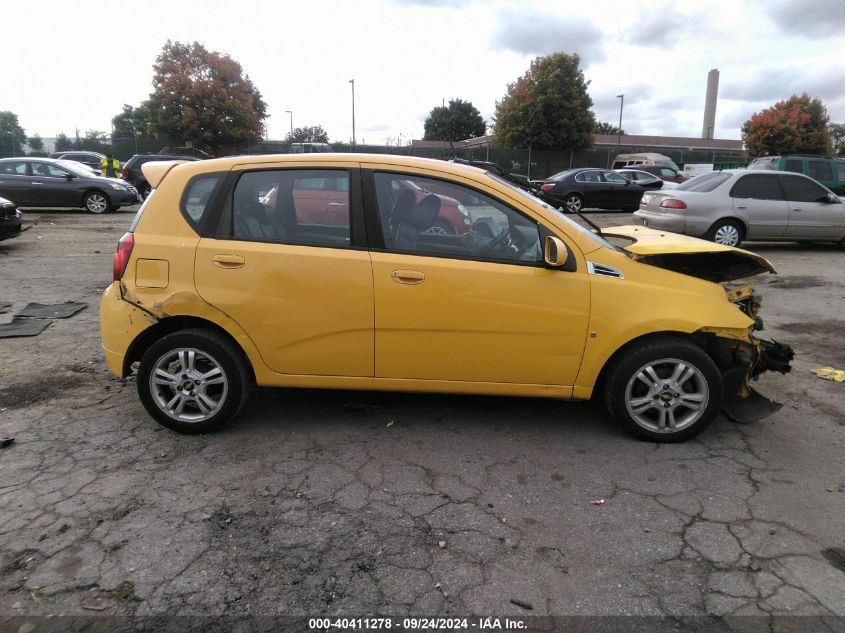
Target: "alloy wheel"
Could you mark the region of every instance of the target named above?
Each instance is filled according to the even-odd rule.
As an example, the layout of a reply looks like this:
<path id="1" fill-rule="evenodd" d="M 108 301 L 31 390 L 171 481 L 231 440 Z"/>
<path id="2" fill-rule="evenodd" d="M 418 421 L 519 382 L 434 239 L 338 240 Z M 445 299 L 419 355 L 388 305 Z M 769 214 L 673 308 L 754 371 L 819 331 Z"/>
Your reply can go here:
<path id="1" fill-rule="evenodd" d="M 691 363 L 673 358 L 665 358 L 650 362 L 642 366 L 628 381 L 625 391 L 625 405 L 629 414 L 636 424 L 649 431 L 657 433 L 676 433 L 694 424 L 705 412 L 709 399 L 709 388 L 703 373 Z"/>
<path id="2" fill-rule="evenodd" d="M 201 422 L 213 416 L 224 404 L 229 391 L 227 378 L 219 362 L 209 354 L 195 348 L 177 348 L 164 353 L 155 363 L 149 379 L 150 391 L 156 404 L 162 412 L 172 419 L 189 423 Z"/>
<path id="3" fill-rule="evenodd" d="M 565 205 L 567 210 L 571 212 L 579 212 L 582 206 L 582 202 L 581 197 L 574 195 L 568 197 L 565 201 Z"/>
<path id="4" fill-rule="evenodd" d="M 91 193 L 86 198 L 85 205 L 87 210 L 93 213 L 102 213 L 108 209 L 109 205 L 108 201 L 104 195 L 99 193 Z"/>

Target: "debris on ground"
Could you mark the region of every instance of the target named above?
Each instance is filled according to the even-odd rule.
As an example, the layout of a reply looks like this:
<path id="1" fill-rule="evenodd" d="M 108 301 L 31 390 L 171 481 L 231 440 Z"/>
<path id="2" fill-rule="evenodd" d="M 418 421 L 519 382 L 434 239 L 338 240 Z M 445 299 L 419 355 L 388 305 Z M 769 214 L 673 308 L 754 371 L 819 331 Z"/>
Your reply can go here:
<path id="1" fill-rule="evenodd" d="M 446 541 L 442 540 L 438 542 L 438 546 L 442 549 L 444 549 L 446 546 Z"/>
<path id="2" fill-rule="evenodd" d="M 17 317 L 21 317 L 43 319 L 67 318 L 77 313 L 87 307 L 86 303 L 69 302 L 54 304 L 29 303 L 20 311 L 13 316 Z"/>
<path id="3" fill-rule="evenodd" d="M 531 603 L 516 599 L 510 599 L 510 603 L 527 610 L 533 610 L 533 606 Z"/>
<path id="4" fill-rule="evenodd" d="M 845 370 L 837 369 L 830 367 L 821 367 L 813 370 L 819 378 L 837 382 L 845 382 Z"/>
<path id="5" fill-rule="evenodd" d="M 601 498 L 597 498 L 599 499 L 593 499 L 591 502 L 592 505 L 597 506 L 603 505 L 605 503 L 605 499 Z"/>
<path id="6" fill-rule="evenodd" d="M 8 311 L 8 309 L 12 306 L 12 302 L 0 300 L 0 313 L 4 313 Z"/>
<path id="7" fill-rule="evenodd" d="M 22 318 L 15 316 L 10 323 L 0 324 L 0 338 L 9 338 L 16 337 L 35 336 L 39 334 L 50 325 L 53 321 L 46 320 Z"/>
<path id="8" fill-rule="evenodd" d="M 13 438 L 0 438 L 0 449 L 4 449 L 10 446 L 15 440 L 15 438 L 11 437 Z"/>
<path id="9" fill-rule="evenodd" d="M 389 428 L 393 426 L 395 421 L 391 420 L 387 423 L 386 427 Z"/>

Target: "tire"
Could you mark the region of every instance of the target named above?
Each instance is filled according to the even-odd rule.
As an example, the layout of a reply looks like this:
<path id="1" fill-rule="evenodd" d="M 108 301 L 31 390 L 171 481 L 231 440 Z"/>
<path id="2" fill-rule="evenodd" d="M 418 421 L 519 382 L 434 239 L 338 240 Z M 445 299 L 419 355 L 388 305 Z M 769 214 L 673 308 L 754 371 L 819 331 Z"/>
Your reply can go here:
<path id="1" fill-rule="evenodd" d="M 582 211 L 584 201 L 582 195 L 575 193 L 570 193 L 564 197 L 564 208 L 567 213 L 576 213 Z"/>
<path id="2" fill-rule="evenodd" d="M 725 219 L 718 221 L 712 225 L 708 233 L 708 239 L 717 243 L 730 246 L 739 246 L 745 237 L 745 232 L 743 227 L 738 221 Z"/>
<path id="3" fill-rule="evenodd" d="M 97 214 L 101 214 L 112 210 L 112 206 L 107 195 L 101 191 L 92 191 L 85 194 L 83 201 L 84 208 L 91 213 Z"/>
<path id="4" fill-rule="evenodd" d="M 612 417 L 630 433 L 642 439 L 663 443 L 680 442 L 699 434 L 713 422 L 723 405 L 723 383 L 721 374 L 712 359 L 697 345 L 682 338 L 664 337 L 644 341 L 623 352 L 615 361 L 606 379 L 604 397 L 606 406 Z"/>
<path id="5" fill-rule="evenodd" d="M 141 191 L 142 198 L 145 199 L 149 196 L 152 191 L 152 187 L 149 184 L 145 183 L 142 188 Z"/>
<path id="6" fill-rule="evenodd" d="M 429 234 L 452 235 L 456 235 L 456 230 L 449 222 L 443 219 L 438 219 L 424 232 Z"/>
<path id="7" fill-rule="evenodd" d="M 166 335 L 149 347 L 143 355 L 138 368 L 137 387 L 142 404 L 155 420 L 169 429 L 186 434 L 208 433 L 219 429 L 237 415 L 247 400 L 249 371 L 243 353 L 225 338 L 211 331 L 202 329 L 187 329 Z"/>

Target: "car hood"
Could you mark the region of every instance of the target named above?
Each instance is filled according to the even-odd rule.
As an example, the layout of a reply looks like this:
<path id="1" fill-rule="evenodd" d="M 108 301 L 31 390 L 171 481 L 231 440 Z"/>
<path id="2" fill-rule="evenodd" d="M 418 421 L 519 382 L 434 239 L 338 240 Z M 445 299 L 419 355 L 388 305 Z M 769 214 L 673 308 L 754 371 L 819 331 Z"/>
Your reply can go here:
<path id="1" fill-rule="evenodd" d="M 634 225 L 630 226 L 610 227 L 601 231 L 606 238 L 613 237 L 631 240 L 630 244 L 620 246 L 637 261 L 713 282 L 722 282 L 731 281 L 767 272 L 776 273 L 775 268 L 765 258 L 745 250 L 678 234 Z"/>

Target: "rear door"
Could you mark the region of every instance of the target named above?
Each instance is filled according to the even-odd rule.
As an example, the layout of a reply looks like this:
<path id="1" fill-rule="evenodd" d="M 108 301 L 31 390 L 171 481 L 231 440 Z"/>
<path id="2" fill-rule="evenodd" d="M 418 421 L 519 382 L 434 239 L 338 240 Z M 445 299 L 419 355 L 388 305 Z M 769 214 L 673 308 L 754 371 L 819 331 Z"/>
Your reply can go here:
<path id="1" fill-rule="evenodd" d="M 355 163 L 317 165 L 310 162 L 308 166 L 285 168 L 244 166 L 233 169 L 237 184 L 227 193 L 223 227 L 216 237 L 203 237 L 198 244 L 195 268 L 196 288 L 204 300 L 227 314 L 244 329 L 255 344 L 266 365 L 274 372 L 290 375 L 373 377 L 374 373 L 373 280 L 363 227 L 359 172 Z M 294 194 L 295 182 L 305 179 L 346 179 L 346 219 L 342 224 L 311 222 L 312 218 L 298 205 Z M 270 192 L 275 188 L 272 204 L 265 204 Z"/>
<path id="2" fill-rule="evenodd" d="M 13 202 L 18 206 L 23 207 L 30 206 L 31 194 L 31 178 L 29 174 L 29 168 L 28 161 L 20 160 L 11 160 L 7 161 L 0 161 L 0 196 L 8 199 Z"/>
<path id="3" fill-rule="evenodd" d="M 602 175 L 607 185 L 607 198 L 605 204 L 610 207 L 629 207 L 638 206 L 644 190 L 641 186 L 624 178 L 621 175 L 611 171 L 603 171 Z"/>
<path id="4" fill-rule="evenodd" d="M 785 236 L 800 239 L 814 239 L 837 240 L 845 238 L 845 205 L 841 202 L 828 202 L 828 192 L 823 188 L 808 178 L 796 175 L 780 175 L 783 184 L 790 209 L 789 220 Z"/>
<path id="5" fill-rule="evenodd" d="M 575 179 L 578 184 L 578 188 L 582 191 L 584 199 L 584 207 L 599 206 L 605 203 L 608 197 L 607 188 L 607 184 L 602 177 L 600 170 L 588 170 L 576 174 Z"/>
<path id="6" fill-rule="evenodd" d="M 739 178 L 730 191 L 736 216 L 743 220 L 748 228 L 746 239 L 769 239 L 778 238 L 784 235 L 789 220 L 790 210 L 777 174 L 748 174 Z"/>

